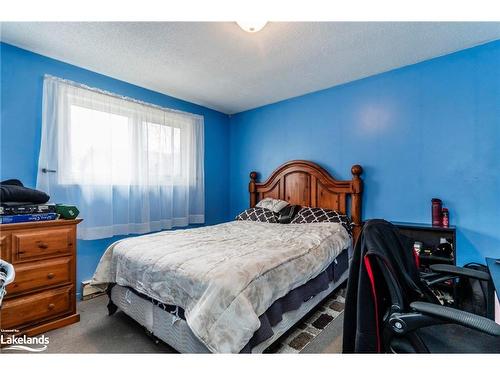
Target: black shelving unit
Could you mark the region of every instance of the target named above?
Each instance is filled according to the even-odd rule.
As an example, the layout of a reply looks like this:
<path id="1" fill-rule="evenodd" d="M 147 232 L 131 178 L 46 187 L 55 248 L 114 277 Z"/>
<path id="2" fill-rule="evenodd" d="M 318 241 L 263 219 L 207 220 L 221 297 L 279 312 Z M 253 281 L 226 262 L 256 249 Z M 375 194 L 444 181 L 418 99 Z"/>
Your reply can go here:
<path id="1" fill-rule="evenodd" d="M 429 255 L 425 255 L 421 253 L 420 257 L 422 264 L 446 263 L 454 265 L 456 264 L 456 226 L 443 227 L 435 226 L 428 224 L 402 222 L 392 222 L 399 229 L 401 233 L 415 241 L 419 241 L 423 243 L 424 249 L 429 247 L 433 248 L 440 244 L 440 238 L 445 238 L 452 244 L 453 250 L 451 258 L 446 258 Z"/>

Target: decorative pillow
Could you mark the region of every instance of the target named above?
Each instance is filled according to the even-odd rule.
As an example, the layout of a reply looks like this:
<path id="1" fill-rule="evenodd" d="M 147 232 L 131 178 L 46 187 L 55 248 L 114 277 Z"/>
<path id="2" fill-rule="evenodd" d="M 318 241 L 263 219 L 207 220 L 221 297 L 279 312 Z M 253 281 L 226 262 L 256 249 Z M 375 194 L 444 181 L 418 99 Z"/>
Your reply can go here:
<path id="1" fill-rule="evenodd" d="M 269 209 L 277 213 L 278 213 L 285 207 L 289 205 L 289 203 L 283 200 L 276 199 L 272 198 L 264 198 L 263 200 L 259 201 L 256 205 L 256 207 L 260 207 Z"/>
<path id="2" fill-rule="evenodd" d="M 235 220 L 244 221 L 253 221 L 271 223 L 278 223 L 279 214 L 276 213 L 269 209 L 260 207 L 253 207 L 255 208 L 250 208 L 244 211 L 237 216 L 236 216 Z"/>
<path id="3" fill-rule="evenodd" d="M 289 205 L 280 210 L 279 215 L 279 219 L 278 219 L 281 224 L 288 224 L 292 221 L 299 211 L 300 211 L 301 207 L 300 205 Z"/>
<path id="4" fill-rule="evenodd" d="M 352 236 L 352 225 L 350 219 L 345 215 L 333 210 L 319 208 L 303 207 L 298 213 L 291 222 L 291 224 L 317 223 L 322 222 L 327 222 L 340 223 L 346 229 L 350 236 Z"/>

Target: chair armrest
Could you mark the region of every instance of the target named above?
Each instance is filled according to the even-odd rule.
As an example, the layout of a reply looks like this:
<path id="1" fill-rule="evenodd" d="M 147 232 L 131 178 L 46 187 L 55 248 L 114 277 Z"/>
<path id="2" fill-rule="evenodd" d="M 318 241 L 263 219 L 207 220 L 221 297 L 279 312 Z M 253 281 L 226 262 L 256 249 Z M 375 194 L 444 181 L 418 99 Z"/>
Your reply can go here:
<path id="1" fill-rule="evenodd" d="M 437 283 L 441 283 L 448 280 L 456 278 L 456 276 L 448 274 L 436 273 L 429 273 L 425 274 L 420 274 L 422 281 L 423 281 L 428 284 L 427 285 L 431 286 Z"/>
<path id="2" fill-rule="evenodd" d="M 476 270 L 468 268 L 461 267 L 457 267 L 452 265 L 440 264 L 434 264 L 429 267 L 433 272 L 458 276 L 463 276 L 480 280 L 488 281 L 491 279 L 489 274 L 486 272 Z"/>
<path id="3" fill-rule="evenodd" d="M 457 324 L 480 331 L 493 336 L 500 336 L 500 325 L 497 324 L 492 320 L 470 313 L 452 308 L 446 307 L 440 305 L 424 302 L 413 302 L 409 306 L 417 312 L 437 318 L 438 318 L 446 322 Z"/>

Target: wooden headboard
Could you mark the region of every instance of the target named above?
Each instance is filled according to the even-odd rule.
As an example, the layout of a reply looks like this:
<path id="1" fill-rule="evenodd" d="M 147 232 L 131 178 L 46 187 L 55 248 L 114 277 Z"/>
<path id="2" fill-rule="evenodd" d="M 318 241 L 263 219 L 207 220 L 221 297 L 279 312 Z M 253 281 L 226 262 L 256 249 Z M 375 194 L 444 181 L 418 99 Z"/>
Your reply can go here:
<path id="1" fill-rule="evenodd" d="M 313 207 L 318 207 L 335 210 L 350 216 L 354 226 L 354 239 L 358 237 L 362 225 L 361 214 L 363 182 L 360 176 L 363 170 L 360 165 L 355 165 L 351 168 L 352 180 L 340 181 L 335 179 L 324 169 L 313 162 L 301 160 L 294 160 L 283 164 L 273 172 L 267 180 L 261 183 L 257 182 L 257 172 L 251 171 L 250 176 L 249 190 L 250 196 L 250 207 L 254 207 L 259 201 L 267 197 L 284 200 L 297 205 Z"/>

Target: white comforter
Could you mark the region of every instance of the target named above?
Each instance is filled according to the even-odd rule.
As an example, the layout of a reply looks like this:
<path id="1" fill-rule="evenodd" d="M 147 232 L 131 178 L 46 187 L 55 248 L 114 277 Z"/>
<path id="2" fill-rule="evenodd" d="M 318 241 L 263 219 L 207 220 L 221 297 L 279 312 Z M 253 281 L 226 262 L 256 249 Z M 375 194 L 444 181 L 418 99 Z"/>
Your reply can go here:
<path id="1" fill-rule="evenodd" d="M 93 277 L 93 284 L 114 283 L 130 287 L 164 303 L 179 306 L 184 309 L 187 323 L 196 336 L 213 352 L 239 352 L 246 344 L 260 325 L 259 316 L 265 312 L 274 301 L 321 273 L 341 251 L 350 245 L 350 237 L 341 225 L 333 223 L 299 224 L 274 224 L 246 221 L 234 221 L 229 223 L 186 230 L 168 231 L 121 240 L 111 245 L 104 254 Z"/>

